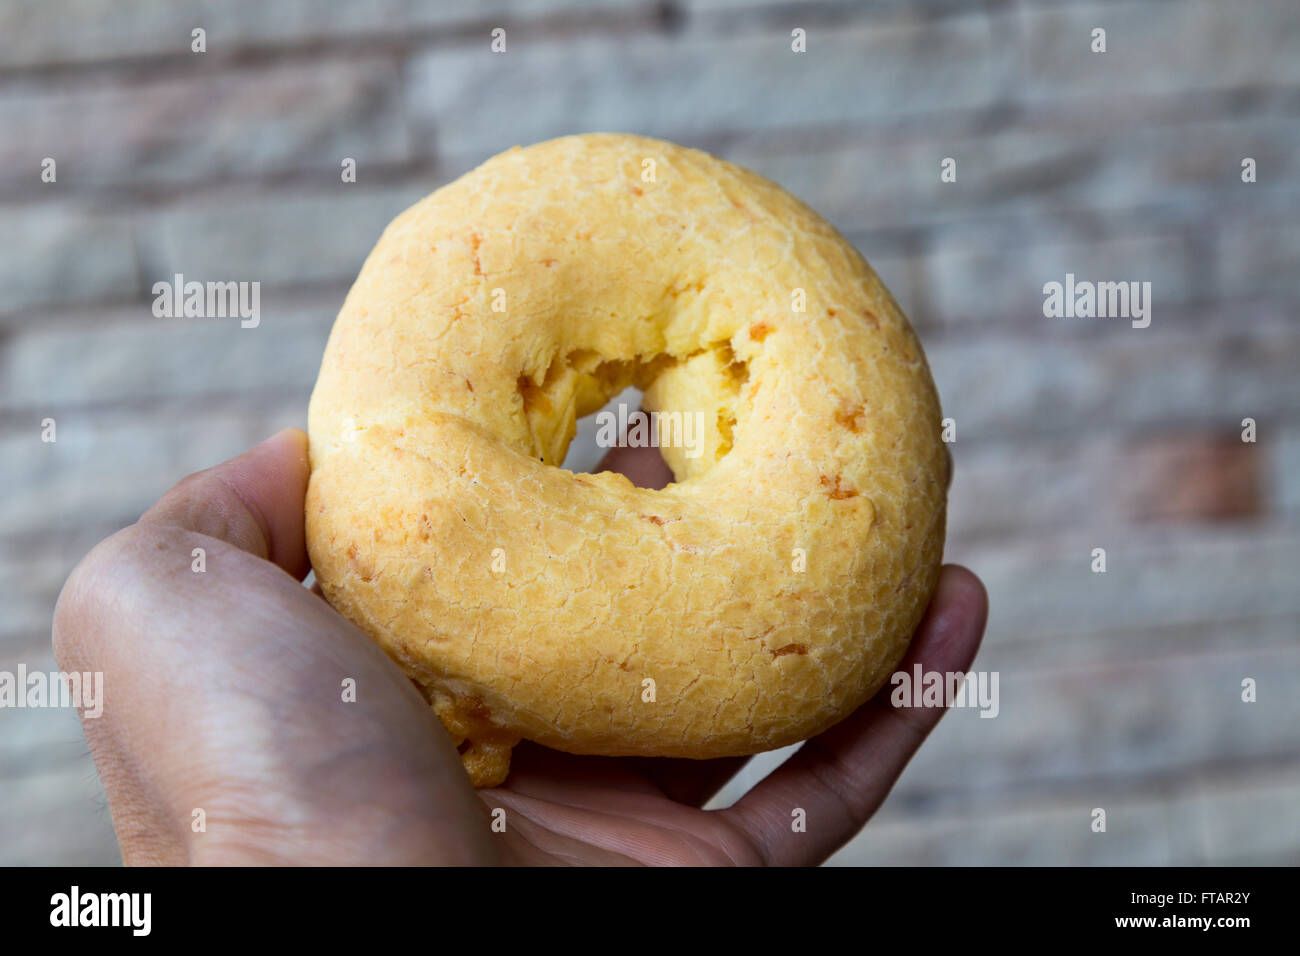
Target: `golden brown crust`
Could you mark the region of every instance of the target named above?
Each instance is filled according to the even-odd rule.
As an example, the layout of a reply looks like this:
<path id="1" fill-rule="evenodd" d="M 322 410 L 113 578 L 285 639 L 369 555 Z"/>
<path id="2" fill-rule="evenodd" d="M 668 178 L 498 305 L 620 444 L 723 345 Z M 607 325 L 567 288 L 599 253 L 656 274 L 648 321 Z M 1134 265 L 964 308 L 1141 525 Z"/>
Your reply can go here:
<path id="1" fill-rule="evenodd" d="M 404 212 L 389 226 L 363 268 L 334 326 L 310 409 L 312 476 L 307 499 L 307 544 L 325 597 L 380 644 L 424 690 L 461 749 L 476 786 L 503 780 L 511 747 L 521 737 L 573 753 L 707 758 L 759 752 L 807 738 L 840 720 L 876 692 L 903 654 L 936 582 L 943 546 L 947 461 L 939 435 L 939 403 L 919 343 L 895 303 L 861 256 L 824 220 L 770 181 L 706 154 L 635 136 L 600 134 L 564 138 L 502 154 Z M 575 475 L 559 468 L 576 423 L 630 382 L 645 387 L 647 408 L 706 413 L 704 454 L 662 449 L 678 481 L 659 492 L 637 488 L 617 474 Z"/>

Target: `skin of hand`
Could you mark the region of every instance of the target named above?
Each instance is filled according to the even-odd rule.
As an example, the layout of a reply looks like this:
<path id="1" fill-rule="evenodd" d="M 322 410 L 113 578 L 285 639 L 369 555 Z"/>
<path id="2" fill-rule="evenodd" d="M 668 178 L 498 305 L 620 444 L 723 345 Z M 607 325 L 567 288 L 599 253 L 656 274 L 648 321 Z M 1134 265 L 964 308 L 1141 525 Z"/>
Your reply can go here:
<path id="1" fill-rule="evenodd" d="M 883 801 L 910 758 L 945 711 L 940 708 L 894 709 L 884 692 L 800 750 L 729 809 L 700 809 L 744 764 L 745 757 L 707 761 L 572 756 L 523 742 L 516 750 L 506 785 L 477 792 L 469 785 L 452 742 L 410 681 L 368 638 L 301 582 L 309 570 L 302 526 L 308 471 L 306 434 L 291 428 L 229 461 L 180 481 L 134 525 L 101 542 L 75 569 L 60 595 L 54 618 L 54 645 L 61 669 L 104 673 L 104 713 L 82 723 L 106 793 L 126 864 L 675 864 L 808 865 L 820 863 L 858 832 Z M 949 564 L 900 670 L 967 671 L 978 648 L 987 614 L 985 589 L 970 571 Z M 605 463 L 650 488 L 667 481 L 661 461 L 633 460 L 621 449 Z M 504 833 L 491 828 L 493 809 L 506 809 Z M 793 832 L 793 809 L 806 812 L 806 832 Z M 356 701 L 343 701 L 346 678 L 355 679 Z M 204 549 L 204 571 L 193 571 L 196 548 Z"/>

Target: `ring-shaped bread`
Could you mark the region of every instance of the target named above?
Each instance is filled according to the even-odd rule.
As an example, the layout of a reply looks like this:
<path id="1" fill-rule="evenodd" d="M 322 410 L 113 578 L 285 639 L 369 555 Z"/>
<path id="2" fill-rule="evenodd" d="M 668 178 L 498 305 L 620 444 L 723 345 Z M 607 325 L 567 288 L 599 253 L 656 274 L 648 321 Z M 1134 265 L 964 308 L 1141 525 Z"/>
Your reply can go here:
<path id="1" fill-rule="evenodd" d="M 306 513 L 307 543 L 325 597 L 380 645 L 415 680 L 451 734 L 477 787 L 505 779 L 511 748 L 521 737 L 571 753 L 707 758 L 760 752 L 807 738 L 843 719 L 876 692 L 899 661 L 935 587 L 943 548 L 947 471 L 938 400 L 922 350 L 901 311 L 863 258 L 825 220 L 771 181 L 705 153 L 642 137 L 594 133 L 502 153 L 399 215 L 372 250 L 334 325 L 310 407 L 311 476 Z M 704 422 L 703 441 L 672 443 L 671 422 L 661 451 L 677 479 L 662 490 L 639 489 L 618 473 L 576 474 L 560 468 L 578 418 L 598 410 L 630 383 L 645 389 L 645 408 Z"/>

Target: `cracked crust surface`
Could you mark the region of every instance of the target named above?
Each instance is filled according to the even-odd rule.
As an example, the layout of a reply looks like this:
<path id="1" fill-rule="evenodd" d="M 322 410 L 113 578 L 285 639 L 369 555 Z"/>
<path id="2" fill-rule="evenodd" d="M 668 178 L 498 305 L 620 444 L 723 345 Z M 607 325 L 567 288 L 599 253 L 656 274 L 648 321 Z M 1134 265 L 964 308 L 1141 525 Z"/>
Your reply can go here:
<path id="1" fill-rule="evenodd" d="M 510 749 L 521 737 L 571 753 L 706 758 L 761 752 L 805 739 L 840 721 L 875 693 L 901 658 L 936 583 L 943 545 L 947 471 L 938 400 L 920 345 L 892 298 L 862 257 L 822 218 L 769 180 L 704 153 L 636 136 L 593 133 L 504 152 L 405 211 L 390 224 L 366 262 L 334 325 L 310 407 L 311 465 L 305 528 L 313 566 L 326 599 L 373 638 L 417 683 L 454 739 L 476 786 L 499 784 L 507 773 Z M 639 489 L 617 473 L 575 474 L 559 468 L 579 417 L 597 410 L 629 383 L 645 388 L 647 410 L 703 414 L 702 452 L 661 448 L 677 480 L 662 491 Z"/>

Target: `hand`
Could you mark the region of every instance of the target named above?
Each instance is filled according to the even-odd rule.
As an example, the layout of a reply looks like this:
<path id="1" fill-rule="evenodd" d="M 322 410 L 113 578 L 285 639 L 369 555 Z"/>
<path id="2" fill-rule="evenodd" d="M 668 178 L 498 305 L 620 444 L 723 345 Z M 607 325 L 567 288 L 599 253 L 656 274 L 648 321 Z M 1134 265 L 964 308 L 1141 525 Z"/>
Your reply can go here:
<path id="1" fill-rule="evenodd" d="M 863 827 L 943 710 L 893 710 L 883 694 L 801 750 L 730 809 L 708 812 L 698 809 L 744 764 L 744 758 L 708 761 L 580 757 L 520 744 L 506 786 L 477 793 L 470 787 L 450 739 L 409 681 L 370 640 L 300 582 L 308 570 L 302 506 L 308 475 L 305 434 L 289 429 L 226 463 L 183 479 L 135 524 L 102 542 L 77 567 L 60 596 L 54 623 L 55 650 L 63 670 L 104 672 L 103 716 L 82 722 L 108 798 L 124 859 L 128 864 L 485 864 L 489 863 L 816 864 Z M 968 570 L 948 565 L 903 666 L 965 672 L 978 646 L 986 615 L 984 588 Z M 807 832 L 791 832 L 791 809 L 806 810 Z M 506 832 L 492 832 L 490 812 L 505 807 Z M 356 680 L 356 702 L 341 699 L 345 678 Z M 193 571 L 195 548 L 204 549 L 204 571 Z"/>

